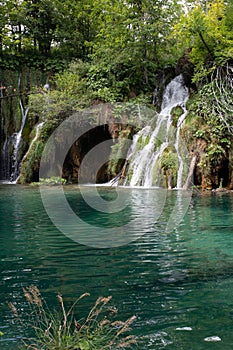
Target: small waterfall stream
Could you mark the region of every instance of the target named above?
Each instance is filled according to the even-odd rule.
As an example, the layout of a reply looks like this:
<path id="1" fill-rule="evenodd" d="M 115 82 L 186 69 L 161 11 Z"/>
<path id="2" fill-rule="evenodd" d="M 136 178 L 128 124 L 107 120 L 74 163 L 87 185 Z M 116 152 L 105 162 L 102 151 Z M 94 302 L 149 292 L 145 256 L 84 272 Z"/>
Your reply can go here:
<path id="1" fill-rule="evenodd" d="M 22 145 L 23 141 L 22 136 L 24 127 L 26 122 L 28 111 L 28 107 L 24 108 L 22 96 L 19 101 L 20 106 L 20 110 L 21 118 L 20 126 L 19 130 L 10 135 L 5 135 L 5 140 L 2 146 L 1 153 L 1 181 L 10 181 L 11 183 L 15 183 L 19 175 L 20 171 L 20 166 L 22 157 L 21 150 Z M 2 113 L 2 120 L 4 116 L 4 113 Z M 1 135 L 4 137 L 4 134 Z M 3 127 L 1 130 L 3 131 Z"/>
<path id="2" fill-rule="evenodd" d="M 47 73 L 41 72 L 40 70 L 36 71 L 28 67 L 24 67 L 18 72 L 1 70 L 0 89 L 0 182 L 5 183 L 16 183 L 21 171 L 22 160 L 31 144 L 32 131 L 35 126 L 37 137 L 41 126 L 39 125 L 34 125 L 38 122 L 38 118 L 28 118 L 28 105 L 31 91 L 36 88 L 35 92 L 41 92 L 39 87 L 44 85 L 45 79 L 47 79 Z"/>
<path id="3" fill-rule="evenodd" d="M 177 183 L 176 187 L 178 188 L 182 188 L 183 186 L 182 181 L 182 177 L 184 166 L 183 158 L 182 157 L 180 153 L 179 143 L 180 139 L 180 131 L 183 125 L 185 118 L 186 117 L 188 112 L 185 107 L 185 104 L 183 107 L 184 111 L 182 115 L 179 118 L 177 123 L 177 127 L 175 143 L 174 145 L 176 150 L 179 162 L 179 167 L 177 177 Z"/>
<path id="4" fill-rule="evenodd" d="M 22 97 L 20 97 L 20 105 L 21 113 L 22 117 L 21 124 L 20 128 L 18 132 L 14 134 L 14 141 L 13 145 L 14 149 L 13 154 L 13 161 L 11 178 L 11 182 L 16 182 L 18 177 L 20 173 L 20 167 L 19 152 L 22 140 L 22 134 L 25 124 L 28 112 L 28 107 L 25 108 L 23 104 Z"/>
<path id="5" fill-rule="evenodd" d="M 183 184 L 182 180 L 184 167 L 183 160 L 180 148 L 180 132 L 187 113 L 185 106 L 189 96 L 188 89 L 184 84 L 182 75 L 179 75 L 172 80 L 167 86 L 164 92 L 161 111 L 157 118 L 154 129 L 149 126 L 147 126 L 135 135 L 130 149 L 127 156 L 127 161 L 129 164 L 126 177 L 123 184 L 131 186 L 142 186 L 147 187 L 156 186 L 160 186 L 159 177 L 159 163 L 164 152 L 169 146 L 173 146 L 178 162 L 178 166 L 176 178 L 176 188 L 182 188 Z M 172 109 L 179 106 L 182 112 L 178 119 L 176 129 L 173 125 Z"/>

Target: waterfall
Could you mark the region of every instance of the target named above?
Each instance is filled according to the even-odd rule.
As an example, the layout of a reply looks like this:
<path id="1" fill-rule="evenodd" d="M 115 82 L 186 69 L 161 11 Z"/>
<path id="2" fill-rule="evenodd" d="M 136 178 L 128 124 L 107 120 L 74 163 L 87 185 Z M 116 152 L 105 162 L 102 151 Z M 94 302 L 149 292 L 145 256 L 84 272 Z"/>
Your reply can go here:
<path id="1" fill-rule="evenodd" d="M 22 97 L 20 97 L 20 106 L 22 118 L 21 121 L 21 125 L 19 131 L 14 134 L 14 141 L 13 145 L 14 149 L 13 154 L 13 161 L 11 179 L 10 177 L 11 182 L 16 182 L 20 172 L 20 164 L 19 153 L 21 145 L 22 139 L 22 134 L 25 124 L 28 112 L 28 107 L 26 108 L 24 108 Z"/>
<path id="2" fill-rule="evenodd" d="M 17 180 L 20 174 L 22 160 L 29 147 L 31 142 L 34 144 L 35 140 L 31 140 L 31 132 L 33 127 L 35 127 L 35 133 L 37 136 L 42 126 L 41 124 L 35 125 L 38 120 L 33 118 L 28 121 L 28 102 L 30 98 L 31 91 L 36 87 L 37 93 L 41 92 L 39 87 L 44 85 L 44 73 L 27 67 L 22 67 L 22 71 L 18 72 L 8 71 L 2 70 L 0 80 L 0 182 L 9 183 L 17 183 Z M 49 91 L 48 78 L 44 87 L 44 88 Z"/>
<path id="3" fill-rule="evenodd" d="M 188 92 L 188 88 L 184 85 L 183 76 L 179 75 L 172 80 L 167 86 L 164 92 L 162 102 L 161 111 L 157 118 L 154 130 L 149 126 L 147 126 L 134 136 L 132 144 L 127 156 L 127 161 L 128 165 L 127 174 L 123 184 L 133 186 L 141 186 L 148 187 L 161 185 L 161 172 L 159 165 L 162 156 L 167 149 L 172 146 L 176 155 L 178 165 L 176 179 L 176 188 L 182 188 L 182 183 L 183 171 L 184 167 L 180 142 L 180 132 L 187 113 L 185 106 L 189 96 Z M 172 111 L 174 107 L 180 107 L 182 112 L 178 119 L 176 129 L 173 125 Z"/>
<path id="4" fill-rule="evenodd" d="M 180 153 L 179 140 L 180 142 L 180 131 L 183 125 L 185 119 L 188 113 L 187 109 L 186 111 L 185 103 L 183 106 L 183 112 L 181 116 L 179 118 L 177 123 L 177 127 L 175 143 L 175 147 L 177 154 L 179 162 L 179 167 L 177 177 L 177 183 L 176 187 L 178 188 L 182 188 L 182 177 L 184 165 L 183 159 Z M 187 101 L 187 100 L 185 101 L 186 103 Z M 188 97 L 186 98 L 188 99 Z"/>

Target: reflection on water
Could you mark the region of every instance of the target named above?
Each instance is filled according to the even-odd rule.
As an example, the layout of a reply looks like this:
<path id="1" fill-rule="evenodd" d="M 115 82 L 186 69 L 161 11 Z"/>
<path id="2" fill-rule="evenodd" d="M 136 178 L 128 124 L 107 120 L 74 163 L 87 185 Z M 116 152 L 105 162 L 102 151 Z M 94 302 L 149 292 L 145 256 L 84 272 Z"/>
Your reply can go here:
<path id="1" fill-rule="evenodd" d="M 12 350 L 26 331 L 19 326 L 13 327 L 11 313 L 7 305 L 10 300 L 22 311 L 25 319 L 29 312 L 22 293 L 22 287 L 34 284 L 40 288 L 50 305 L 55 305 L 56 293 L 61 292 L 69 304 L 83 292 L 90 292 L 92 296 L 80 304 L 80 314 L 100 295 L 112 295 L 114 304 L 119 310 L 119 318 L 125 319 L 133 314 L 137 314 L 137 320 L 132 330 L 141 338 L 137 347 L 139 350 L 150 349 L 188 350 L 193 349 L 232 349 L 233 339 L 233 299 L 232 295 L 233 281 L 233 219 L 232 214 L 233 198 L 230 194 L 222 196 L 193 196 L 188 211 L 178 227 L 174 221 L 174 231 L 166 230 L 174 206 L 181 218 L 186 203 L 180 191 L 172 191 L 158 196 L 156 190 L 122 189 L 127 195 L 127 207 L 118 213 L 101 213 L 85 204 L 77 188 L 66 187 L 66 197 L 75 212 L 81 216 L 82 220 L 95 227 L 121 227 L 120 223 L 128 224 L 138 217 L 136 229 L 138 239 L 124 246 L 106 249 L 97 249 L 76 243 L 64 235 L 53 226 L 42 205 L 38 188 L 5 185 L 0 187 L 0 241 L 1 245 L 0 258 L 0 330 L 5 334 L 0 340 L 0 349 Z M 111 189 L 99 188 L 102 198 L 110 203 L 117 196 Z M 205 337 L 219 336 L 222 340 L 214 344 L 204 341 Z M 87 188 L 88 196 L 92 197 L 92 188 Z"/>

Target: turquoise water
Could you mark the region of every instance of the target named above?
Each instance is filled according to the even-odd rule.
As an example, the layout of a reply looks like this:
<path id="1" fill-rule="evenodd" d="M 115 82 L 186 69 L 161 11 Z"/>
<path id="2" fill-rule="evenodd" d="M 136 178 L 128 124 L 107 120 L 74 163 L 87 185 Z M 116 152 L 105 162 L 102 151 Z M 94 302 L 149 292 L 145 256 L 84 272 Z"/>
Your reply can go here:
<path id="1" fill-rule="evenodd" d="M 0 339 L 0 349 L 7 350 L 16 348 L 26 331 L 22 326 L 12 324 L 13 318 L 7 302 L 13 302 L 26 320 L 29 312 L 22 293 L 22 288 L 33 284 L 38 286 L 49 304 L 54 306 L 57 292 L 61 292 L 68 303 L 74 301 L 81 293 L 90 292 L 92 297 L 86 299 L 80 304 L 83 309 L 88 308 L 99 295 L 112 295 L 113 299 L 112 303 L 119 309 L 119 319 L 125 319 L 135 314 L 138 318 L 133 327 L 133 332 L 140 337 L 137 349 L 200 350 L 218 349 L 232 350 L 233 346 L 233 206 L 233 194 L 205 195 L 193 194 L 189 207 L 180 225 L 174 221 L 174 231 L 164 231 L 177 199 L 183 200 L 178 191 L 167 192 L 164 202 L 164 207 L 158 219 L 158 209 L 152 210 L 160 198 L 155 190 L 122 189 L 128 200 L 128 207 L 117 214 L 99 213 L 85 204 L 77 188 L 67 186 L 66 195 L 69 203 L 83 220 L 96 227 L 120 227 L 137 217 L 136 235 L 138 239 L 123 246 L 98 249 L 74 242 L 58 230 L 52 223 L 42 205 L 40 194 L 38 188 L 7 185 L 1 185 L 0 192 L 0 329 L 4 334 Z M 110 202 L 116 195 L 114 190 L 102 188 L 98 190 L 102 197 Z M 218 342 L 208 342 L 203 339 L 216 335 L 222 340 Z M 91 199 L 93 189 L 88 187 L 86 190 Z M 187 331 L 182 327 L 190 327 Z M 179 205 L 175 210 L 179 212 Z"/>

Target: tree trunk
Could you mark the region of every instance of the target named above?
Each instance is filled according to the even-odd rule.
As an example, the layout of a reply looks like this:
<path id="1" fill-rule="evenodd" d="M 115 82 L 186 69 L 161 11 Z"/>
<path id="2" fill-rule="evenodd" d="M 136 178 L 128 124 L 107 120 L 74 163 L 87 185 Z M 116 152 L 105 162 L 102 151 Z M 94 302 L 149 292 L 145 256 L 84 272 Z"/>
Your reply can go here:
<path id="1" fill-rule="evenodd" d="M 213 54 L 212 53 L 203 36 L 201 32 L 198 33 L 200 37 L 203 44 L 207 50 L 209 54 Z"/>
<path id="2" fill-rule="evenodd" d="M 18 23 L 18 29 L 19 39 L 18 48 L 18 52 L 21 53 L 22 49 L 22 30 L 21 25 L 22 24 Z"/>

